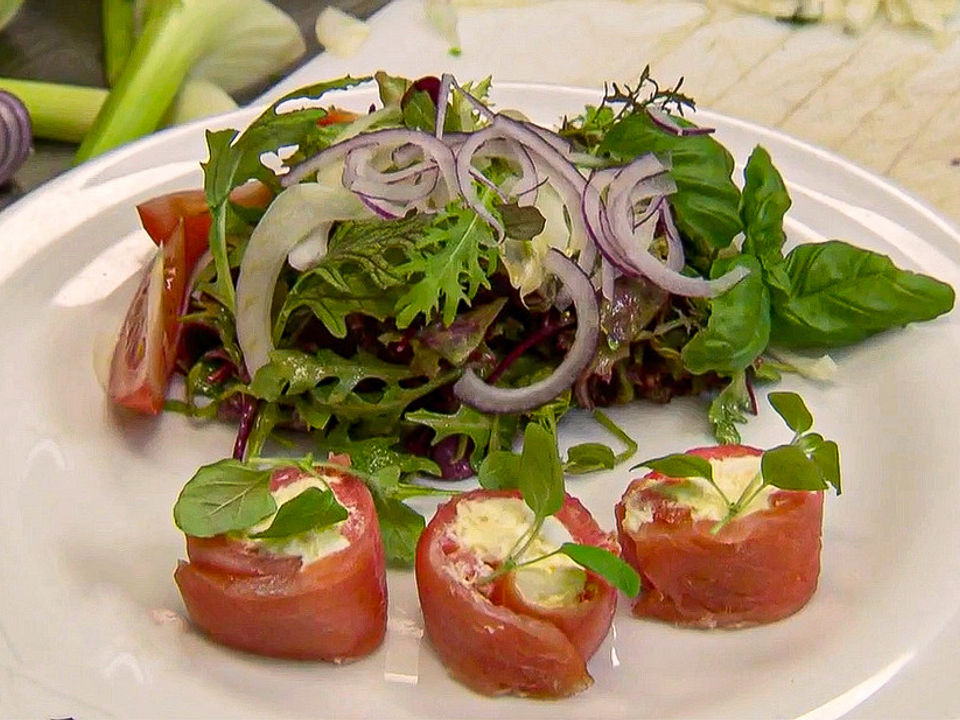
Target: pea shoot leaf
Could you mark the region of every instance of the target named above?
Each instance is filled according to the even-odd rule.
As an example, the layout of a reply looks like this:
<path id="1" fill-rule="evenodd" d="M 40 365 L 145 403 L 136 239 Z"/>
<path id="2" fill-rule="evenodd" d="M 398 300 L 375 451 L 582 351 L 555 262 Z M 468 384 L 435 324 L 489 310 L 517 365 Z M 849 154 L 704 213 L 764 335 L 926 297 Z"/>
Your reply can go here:
<path id="1" fill-rule="evenodd" d="M 373 496 L 378 516 L 380 530 L 387 562 L 393 565 L 408 567 L 414 563 L 417 542 L 425 525 L 424 517 L 399 500 L 387 496 L 381 492 L 374 491 Z"/>
<path id="2" fill-rule="evenodd" d="M 295 497 L 281 505 L 268 528 L 249 537 L 260 539 L 270 539 L 281 538 L 323 528 L 346 519 L 348 514 L 346 510 L 337 500 L 332 491 L 311 486 Z"/>
<path id="3" fill-rule="evenodd" d="M 565 497 L 563 472 L 557 449 L 555 435 L 538 424 L 531 422 L 525 427 L 523 449 L 520 457 L 519 488 L 525 502 L 538 518 L 548 517 L 561 509 Z"/>
<path id="4" fill-rule="evenodd" d="M 761 470 L 764 483 L 786 490 L 819 491 L 828 487 L 817 464 L 807 456 L 799 446 L 791 444 L 778 446 L 766 451 L 763 455 L 761 461 Z"/>
<path id="5" fill-rule="evenodd" d="M 768 400 L 774 409 L 783 419 L 789 428 L 800 434 L 807 432 L 813 426 L 813 418 L 801 397 L 797 394 L 792 392 L 770 392 L 768 396 Z"/>
<path id="6" fill-rule="evenodd" d="M 713 468 L 709 460 L 696 455 L 682 454 L 673 454 L 642 462 L 632 468 L 647 467 L 668 477 L 679 478 L 701 477 L 713 481 Z"/>
<path id="7" fill-rule="evenodd" d="M 640 592 L 641 580 L 636 570 L 627 563 L 609 551 L 595 546 L 571 543 L 564 543 L 560 548 L 561 552 L 586 569 L 602 577 L 630 597 L 634 597 Z"/>

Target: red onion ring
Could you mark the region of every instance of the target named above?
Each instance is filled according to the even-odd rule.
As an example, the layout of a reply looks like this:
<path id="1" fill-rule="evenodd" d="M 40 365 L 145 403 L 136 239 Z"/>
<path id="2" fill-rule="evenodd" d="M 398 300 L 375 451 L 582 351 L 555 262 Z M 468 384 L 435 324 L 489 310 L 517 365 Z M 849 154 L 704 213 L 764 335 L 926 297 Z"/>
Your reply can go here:
<path id="1" fill-rule="evenodd" d="M 556 249 L 551 249 L 544 258 L 544 268 L 559 279 L 572 298 L 577 315 L 577 327 L 574 342 L 561 363 L 549 377 L 522 388 L 503 388 L 490 385 L 469 369 L 464 374 L 453 386 L 453 393 L 462 402 L 483 412 L 496 413 L 516 413 L 529 411 L 545 404 L 573 385 L 574 381 L 589 364 L 594 356 L 599 336 L 599 310 L 595 290 L 589 278 L 578 265 Z"/>

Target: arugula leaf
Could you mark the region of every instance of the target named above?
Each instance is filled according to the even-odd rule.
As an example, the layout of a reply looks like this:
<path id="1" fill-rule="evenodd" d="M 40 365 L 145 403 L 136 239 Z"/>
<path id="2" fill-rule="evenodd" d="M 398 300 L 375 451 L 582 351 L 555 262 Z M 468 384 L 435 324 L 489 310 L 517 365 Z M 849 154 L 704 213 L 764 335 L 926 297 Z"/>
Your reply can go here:
<path id="1" fill-rule="evenodd" d="M 641 584 L 640 576 L 632 567 L 617 556 L 605 549 L 590 545 L 568 543 L 561 544 L 560 551 L 578 564 L 602 577 L 630 597 L 634 597 L 639 593 Z"/>
<path id="2" fill-rule="evenodd" d="M 309 309 L 336 338 L 343 338 L 347 335 L 346 316 L 352 313 L 361 314 L 384 320 L 391 316 L 407 282 L 407 274 L 397 269 L 414 256 L 419 257 L 416 243 L 430 222 L 429 216 L 418 214 L 395 220 L 358 220 L 339 223 L 329 240 L 327 251 L 316 266 L 300 275 L 288 294 L 274 326 L 274 341 L 279 342 L 284 329 L 295 311 L 304 307 Z"/>
<path id="3" fill-rule="evenodd" d="M 732 180 L 734 161 L 729 152 L 719 143 L 708 135 L 675 136 L 667 133 L 657 127 L 646 112 L 638 112 L 626 116 L 612 125 L 597 150 L 602 154 L 609 154 L 614 160 L 627 161 L 648 152 L 670 155 L 672 165 L 670 172 L 679 190 L 670 199 L 680 231 L 691 240 L 699 253 L 710 261 L 715 251 L 727 247 L 742 228 L 739 211 L 740 191 Z M 681 124 L 690 124 L 680 118 L 673 118 Z"/>
<path id="4" fill-rule="evenodd" d="M 778 271 L 769 276 L 773 311 L 771 333 L 771 340 L 789 348 L 834 347 L 850 344 L 882 331 L 913 322 L 932 319 L 950 310 L 955 302 L 954 289 L 947 284 L 924 275 L 898 269 L 887 256 L 833 240 L 828 242 L 799 245 L 791 251 Z"/>
<path id="5" fill-rule="evenodd" d="M 764 483 L 786 490 L 795 490 L 814 491 L 823 490 L 828 487 L 827 483 L 823 478 L 817 464 L 810 459 L 799 446 L 791 444 L 779 446 L 764 452 L 761 461 L 761 470 Z"/>
<path id="6" fill-rule="evenodd" d="M 270 471 L 253 469 L 234 459 L 226 459 L 200 468 L 181 491 L 173 511 L 175 524 L 186 534 L 197 537 L 210 537 L 232 531 L 244 530 L 270 516 L 278 509 L 269 489 Z"/>
<path id="7" fill-rule="evenodd" d="M 519 488 L 525 502 L 538 518 L 548 517 L 561 509 L 565 498 L 563 472 L 557 449 L 555 436 L 538 424 L 530 422 L 525 428 L 523 448 L 520 459 Z"/>
<path id="8" fill-rule="evenodd" d="M 584 474 L 601 470 L 608 470 L 614 468 L 617 462 L 616 456 L 611 448 L 601 443 L 582 443 L 568 448 L 567 455 L 567 460 L 564 466 L 564 471 L 569 474 Z"/>
<path id="9" fill-rule="evenodd" d="M 473 449 L 471 455 L 471 466 L 476 469 L 480 464 L 490 441 L 493 424 L 492 417 L 465 405 L 461 405 L 454 414 L 446 414 L 422 409 L 406 413 L 403 419 L 429 427 L 434 430 L 433 446 L 450 436 L 467 436 L 473 441 Z"/>
<path id="10" fill-rule="evenodd" d="M 302 98 L 316 100 L 328 91 L 348 88 L 365 82 L 371 78 L 353 78 L 348 76 L 343 78 L 310 86 L 284 96 L 265 111 L 241 134 L 234 130 L 207 132 L 208 160 L 202 164 L 204 175 L 204 190 L 212 218 L 209 240 L 209 245 L 217 271 L 217 286 L 219 295 L 230 312 L 234 311 L 235 293 L 227 252 L 226 232 L 229 208 L 229 192 L 253 178 L 272 179 L 273 174 L 264 167 L 260 159 L 263 154 L 276 151 L 285 146 L 299 144 L 317 130 L 317 121 L 326 115 L 326 110 L 314 107 L 282 113 L 278 110 L 287 101 Z"/>
<path id="11" fill-rule="evenodd" d="M 317 487 L 310 487 L 280 506 L 270 526 L 266 529 L 250 536 L 257 539 L 280 538 L 326 527 L 346 519 L 348 515 L 347 511 L 337 500 L 333 492 L 328 489 L 324 490 Z"/>
<path id="12" fill-rule="evenodd" d="M 683 348 L 681 355 L 684 364 L 693 374 L 702 374 L 712 371 L 728 376 L 748 368 L 767 346 L 770 332 L 770 302 L 759 261 L 748 255 L 740 255 L 729 259 L 719 259 L 713 263 L 711 275 L 717 277 L 737 266 L 746 268 L 751 272 L 731 289 L 712 299 L 707 326 L 699 331 Z"/>
<path id="13" fill-rule="evenodd" d="M 461 300 L 468 305 L 481 287 L 490 288 L 488 274 L 495 271 L 498 261 L 496 242 L 491 229 L 475 212 L 454 202 L 425 230 L 418 242 L 421 257 L 410 259 L 397 269 L 411 277 L 419 277 L 398 301 L 396 308 L 396 323 L 398 328 L 406 328 L 420 313 L 429 321 L 438 312 L 447 327 L 455 320 Z"/>
<path id="14" fill-rule="evenodd" d="M 399 437 L 381 436 L 368 438 L 361 440 L 354 440 L 349 437 L 345 426 L 340 425 L 320 443 L 320 451 L 347 454 L 351 459 L 351 467 L 364 474 L 374 475 L 386 468 L 397 468 L 400 473 L 425 473 L 438 476 L 442 473 L 437 464 L 428 458 L 398 450 Z"/>
<path id="15" fill-rule="evenodd" d="M 749 158 L 744 171 L 744 186 L 741 197 L 740 213 L 745 235 L 742 251 L 753 255 L 765 262 L 775 262 L 781 260 L 785 234 L 783 228 L 783 219 L 792 203 L 782 178 L 772 162 L 768 152 L 762 146 L 756 146 Z"/>
<path id="16" fill-rule="evenodd" d="M 748 421 L 745 413 L 753 411 L 753 404 L 750 394 L 745 371 L 741 371 L 732 375 L 730 382 L 717 396 L 711 403 L 708 412 L 708 419 L 712 427 L 715 438 L 721 444 L 737 444 L 741 442 L 741 437 L 735 423 L 744 423 Z"/>
<path id="17" fill-rule="evenodd" d="M 770 392 L 768 396 L 768 400 L 773 408 L 783 419 L 789 428 L 800 434 L 804 433 L 813 426 L 813 418 L 801 397 L 797 393 L 789 392 Z"/>
<path id="18" fill-rule="evenodd" d="M 697 455 L 682 453 L 677 453 L 645 461 L 631 468 L 647 467 L 654 471 L 671 478 L 682 478 L 701 477 L 713 482 L 713 467 L 709 460 Z"/>
<path id="19" fill-rule="evenodd" d="M 486 489 L 514 489 L 518 488 L 521 469 L 521 460 L 520 455 L 507 450 L 496 450 L 488 454 L 483 460 L 477 474 L 477 479 L 480 486 Z"/>
<path id="20" fill-rule="evenodd" d="M 408 567 L 413 564 L 415 558 L 417 542 L 425 526 L 425 520 L 421 515 L 399 500 L 387 496 L 380 492 L 372 492 L 377 512 L 380 530 L 387 562 L 393 565 Z"/>

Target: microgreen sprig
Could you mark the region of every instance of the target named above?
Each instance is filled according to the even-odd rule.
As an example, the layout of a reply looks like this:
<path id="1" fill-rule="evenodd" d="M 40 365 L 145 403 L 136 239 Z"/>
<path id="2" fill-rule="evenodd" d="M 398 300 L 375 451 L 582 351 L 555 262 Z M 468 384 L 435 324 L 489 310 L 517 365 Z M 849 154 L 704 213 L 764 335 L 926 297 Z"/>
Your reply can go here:
<path id="1" fill-rule="evenodd" d="M 532 422 L 525 427 L 523 449 L 518 462 L 518 483 L 521 496 L 534 515 L 533 521 L 518 538 L 498 568 L 477 582 L 487 584 L 504 575 L 520 568 L 532 565 L 549 557 L 564 554 L 582 567 L 599 575 L 631 597 L 639 593 L 640 579 L 636 572 L 616 555 L 600 547 L 573 543 L 564 543 L 558 548 L 546 554 L 532 558 L 522 558 L 538 536 L 546 519 L 559 511 L 563 506 L 565 498 L 563 466 L 559 456 L 555 434 L 538 423 Z"/>
<path id="2" fill-rule="evenodd" d="M 841 492 L 839 453 L 837 443 L 809 430 L 813 427 L 813 417 L 800 395 L 790 392 L 773 392 L 768 394 L 768 400 L 773 408 L 795 434 L 790 443 L 774 447 L 763 452 L 760 470 L 751 480 L 736 499 L 731 500 L 715 482 L 712 463 L 700 456 L 688 453 L 673 454 L 643 462 L 633 468 L 645 467 L 673 478 L 704 478 L 719 495 L 728 508 L 725 516 L 712 527 L 711 532 L 716 534 L 748 507 L 764 488 L 771 486 L 786 490 L 805 491 L 823 491 L 833 486 L 838 496 Z"/>

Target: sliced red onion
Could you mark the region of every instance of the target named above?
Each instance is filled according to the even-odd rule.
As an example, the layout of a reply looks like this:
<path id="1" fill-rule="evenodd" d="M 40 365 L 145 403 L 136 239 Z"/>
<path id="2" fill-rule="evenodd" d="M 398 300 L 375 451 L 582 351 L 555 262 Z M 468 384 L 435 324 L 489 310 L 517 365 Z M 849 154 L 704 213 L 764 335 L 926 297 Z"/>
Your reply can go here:
<path id="1" fill-rule="evenodd" d="M 667 267 L 678 272 L 682 269 L 685 263 L 684 253 L 682 243 L 682 239 L 674 221 L 670 204 L 664 198 L 660 203 L 659 219 L 664 229 L 664 235 L 666 239 L 668 251 L 666 261 Z"/>
<path id="2" fill-rule="evenodd" d="M 361 195 L 357 195 L 358 199 L 369 209 L 379 217 L 390 220 L 399 218 L 404 215 L 398 210 L 385 201 L 379 200 Z"/>
<path id="3" fill-rule="evenodd" d="M 443 137 L 443 130 L 451 88 L 454 79 L 452 75 L 448 73 L 442 74 L 436 101 L 435 137 L 439 139 Z"/>
<path id="4" fill-rule="evenodd" d="M 557 250 L 551 249 L 544 258 L 544 268 L 558 278 L 572 298 L 577 315 L 577 327 L 574 342 L 561 363 L 549 377 L 522 388 L 503 388 L 489 385 L 469 368 L 453 387 L 453 394 L 465 404 L 484 412 L 497 413 L 517 413 L 529 411 L 545 404 L 573 385 L 575 380 L 591 361 L 595 352 L 599 334 L 599 311 L 595 290 L 590 280 L 578 265 Z"/>
<path id="5" fill-rule="evenodd" d="M 6 184 L 20 168 L 26 160 L 30 153 L 32 138 L 32 129 L 29 113 L 21 101 L 13 95 L 0 90 L 0 185 Z"/>
<path id="6" fill-rule="evenodd" d="M 714 133 L 716 129 L 705 127 L 686 127 L 682 126 L 668 113 L 649 104 L 646 108 L 647 114 L 655 125 L 666 132 L 676 136 L 688 136 L 705 135 Z"/>
<path id="7" fill-rule="evenodd" d="M 447 189 L 452 193 L 456 187 L 457 177 L 456 161 L 452 151 L 445 143 L 430 135 L 419 131 L 402 128 L 388 128 L 361 134 L 331 146 L 302 162 L 281 179 L 281 184 L 286 188 L 298 183 L 306 177 L 335 162 L 343 160 L 347 153 L 357 148 L 369 146 L 395 146 L 413 145 L 420 149 L 424 158 L 430 158 L 435 162 Z"/>
<path id="8" fill-rule="evenodd" d="M 472 133 L 459 149 L 456 158 L 456 175 L 459 191 L 467 205 L 471 208 L 496 231 L 498 239 L 503 239 L 505 232 L 502 222 L 489 211 L 481 201 L 476 191 L 473 180 L 473 170 L 472 159 L 486 141 L 497 137 L 497 130 L 491 126 Z"/>

